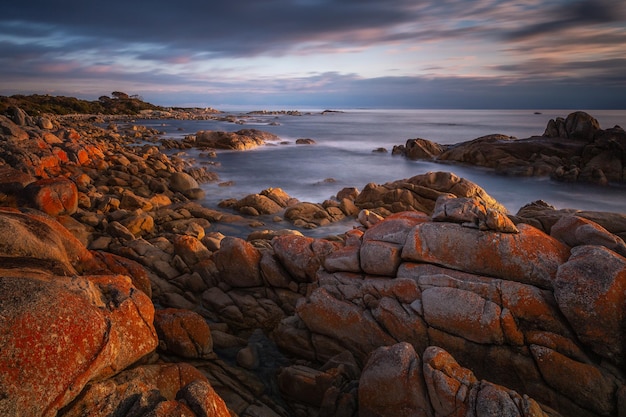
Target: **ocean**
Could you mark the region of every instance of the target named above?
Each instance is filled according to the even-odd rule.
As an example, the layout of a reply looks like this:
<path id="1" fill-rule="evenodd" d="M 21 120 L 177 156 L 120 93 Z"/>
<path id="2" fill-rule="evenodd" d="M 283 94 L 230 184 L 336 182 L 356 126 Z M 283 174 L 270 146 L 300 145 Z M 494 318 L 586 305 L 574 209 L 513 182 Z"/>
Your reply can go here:
<path id="1" fill-rule="evenodd" d="M 188 150 L 182 156 L 199 165 L 212 164 L 207 166 L 219 175 L 219 182 L 202 184 L 207 197 L 199 203 L 215 209 L 220 201 L 230 198 L 238 198 L 270 188 L 281 188 L 291 196 L 303 201 L 320 203 L 333 196 L 344 187 L 355 187 L 361 189 L 370 182 L 379 184 L 406 178 L 432 171 L 450 171 L 479 185 L 514 214 L 525 204 L 541 199 L 558 208 L 568 208 L 626 213 L 626 185 L 613 185 L 604 187 L 556 182 L 546 178 L 532 178 L 499 176 L 485 169 L 423 161 L 412 161 L 400 156 L 392 156 L 392 146 L 404 144 L 409 138 L 423 138 L 442 144 L 453 144 L 496 133 L 522 138 L 542 134 L 550 118 L 565 117 L 572 111 L 564 110 L 542 110 L 539 115 L 530 110 L 382 110 L 354 109 L 322 113 L 322 109 L 300 110 L 302 115 L 297 116 L 285 114 L 250 115 L 241 110 L 225 113 L 235 115 L 241 124 L 214 120 L 201 121 L 179 120 L 145 120 L 138 123 L 157 128 L 168 138 L 178 138 L 204 130 L 235 131 L 244 128 L 255 128 L 276 134 L 281 140 L 256 149 L 245 151 L 218 151 L 216 158 L 209 158 L 197 150 Z M 599 121 L 601 127 L 626 126 L 626 111 L 593 110 L 588 112 Z M 294 142 L 299 138 L 309 138 L 315 140 L 315 145 L 298 145 Z M 224 182 L 232 182 L 232 186 L 219 186 Z M 373 152 L 382 147 L 388 152 Z"/>

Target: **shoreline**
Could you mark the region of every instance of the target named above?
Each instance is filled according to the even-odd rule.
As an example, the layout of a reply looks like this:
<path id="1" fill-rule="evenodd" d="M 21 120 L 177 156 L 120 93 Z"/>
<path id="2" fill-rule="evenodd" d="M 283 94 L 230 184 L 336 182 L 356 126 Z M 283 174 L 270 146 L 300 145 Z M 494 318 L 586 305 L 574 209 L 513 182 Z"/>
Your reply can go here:
<path id="1" fill-rule="evenodd" d="M 475 410 L 472 398 L 485 394 L 485 407 L 501 404 L 491 398 L 514 398 L 544 417 L 555 410 L 564 415 L 613 415 L 626 388 L 621 330 L 626 318 L 608 313 L 626 304 L 620 285 L 626 269 L 626 214 L 560 210 L 535 201 L 512 216 L 480 186 L 448 172 L 432 172 L 384 184 L 369 184 L 360 190 L 348 186 L 323 203 L 299 202 L 276 187 L 227 202 L 223 211 L 200 206 L 202 181 L 213 181 L 211 172 L 175 155 L 168 156 L 158 145 L 158 130 L 137 126 L 96 127 L 92 124 L 59 119 L 43 120 L 25 115 L 20 125 L 0 115 L 0 234 L 9 238 L 0 248 L 0 315 L 11 319 L 0 321 L 0 369 L 26 369 L 0 374 L 0 385 L 7 396 L 0 400 L 0 411 L 8 415 L 26 410 L 31 414 L 70 417 L 101 407 L 118 410 L 138 395 L 150 411 L 174 407 L 193 415 L 217 415 L 312 416 L 353 415 L 375 409 L 396 416 L 400 409 L 386 401 L 387 386 L 415 401 L 407 406 L 415 413 L 440 405 Z M 358 223 L 341 234 L 316 239 L 291 229 L 265 230 L 257 215 L 278 217 L 307 231 L 352 218 Z M 217 143 L 244 144 L 264 139 L 264 133 L 245 128 L 243 132 L 196 135 L 193 145 L 210 148 Z M 465 375 L 468 396 L 451 399 L 439 394 L 454 388 L 453 375 Z M 616 299 L 589 292 L 599 270 L 611 266 L 601 280 Z M 246 240 L 215 231 L 215 225 L 251 228 Z M 590 375 L 599 394 L 590 396 L 580 378 Z M 21 340 L 34 341 L 26 352 Z M 602 311 L 603 321 L 590 320 Z M 418 372 L 405 384 L 408 372 Z"/>

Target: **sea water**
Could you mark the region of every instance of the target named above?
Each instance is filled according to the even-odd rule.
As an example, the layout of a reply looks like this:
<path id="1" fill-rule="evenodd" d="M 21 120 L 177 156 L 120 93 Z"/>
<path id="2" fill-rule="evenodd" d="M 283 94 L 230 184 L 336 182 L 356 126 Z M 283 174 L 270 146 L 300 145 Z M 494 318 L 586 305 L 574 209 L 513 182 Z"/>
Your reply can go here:
<path id="1" fill-rule="evenodd" d="M 320 203 L 332 197 L 344 187 L 355 187 L 360 190 L 368 183 L 381 184 L 433 171 L 449 171 L 476 183 L 514 214 L 525 204 L 541 199 L 557 208 L 568 208 L 626 213 L 626 188 L 622 185 L 601 186 L 557 182 L 546 178 L 511 177 L 497 175 L 486 169 L 424 161 L 413 161 L 391 153 L 393 146 L 402 145 L 410 138 L 423 138 L 442 144 L 453 144 L 496 133 L 522 138 L 541 135 L 550 119 L 568 116 L 569 110 L 544 110 L 540 114 L 527 110 L 373 110 L 355 109 L 338 112 L 324 112 L 320 109 L 313 109 L 298 116 L 283 114 L 249 115 L 245 112 L 233 112 L 240 123 L 212 120 L 203 121 L 175 120 L 145 121 L 141 123 L 155 127 L 164 132 L 164 137 L 177 138 L 203 130 L 235 131 L 244 128 L 253 128 L 275 133 L 281 140 L 255 149 L 244 151 L 218 151 L 216 158 L 210 158 L 196 150 L 189 150 L 182 156 L 201 166 L 204 164 L 219 175 L 219 181 L 202 185 L 207 195 L 201 203 L 214 209 L 220 201 L 230 198 L 238 198 L 270 188 L 279 188 L 301 201 Z M 600 123 L 601 127 L 626 126 L 626 111 L 605 111 L 589 111 Z M 299 138 L 307 138 L 315 140 L 315 145 L 299 145 L 294 142 Z M 225 182 L 231 182 L 231 186 L 219 186 Z"/>

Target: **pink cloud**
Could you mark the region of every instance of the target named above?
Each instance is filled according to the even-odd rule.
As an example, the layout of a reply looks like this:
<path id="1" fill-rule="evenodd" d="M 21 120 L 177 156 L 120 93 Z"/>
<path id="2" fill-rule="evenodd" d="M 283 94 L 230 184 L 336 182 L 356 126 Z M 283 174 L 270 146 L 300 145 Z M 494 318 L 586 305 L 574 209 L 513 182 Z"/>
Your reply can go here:
<path id="1" fill-rule="evenodd" d="M 43 73 L 64 73 L 68 72 L 73 71 L 80 67 L 79 63 L 71 62 L 55 62 L 57 63 L 51 62 L 53 63 L 46 63 L 38 65 L 38 70 Z"/>

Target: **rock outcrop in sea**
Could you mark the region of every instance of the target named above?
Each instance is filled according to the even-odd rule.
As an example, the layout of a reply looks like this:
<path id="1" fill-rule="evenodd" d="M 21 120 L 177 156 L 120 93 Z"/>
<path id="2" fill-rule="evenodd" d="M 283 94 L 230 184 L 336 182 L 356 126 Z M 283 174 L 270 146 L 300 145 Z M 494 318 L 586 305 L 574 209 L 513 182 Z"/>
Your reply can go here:
<path id="1" fill-rule="evenodd" d="M 394 147 L 393 154 L 402 154 L 413 159 L 426 159 L 450 163 L 459 163 L 490 168 L 499 174 L 518 176 L 548 176 L 559 181 L 574 182 L 586 182 L 605 185 L 612 182 L 621 183 L 626 182 L 626 132 L 619 126 L 602 130 L 597 120 L 587 113 L 579 111 L 570 114 L 565 118 L 559 118 L 550 120 L 542 136 L 537 136 L 521 139 L 499 134 L 490 135 L 453 145 L 440 145 L 424 139 L 408 139 L 406 144 Z"/>
<path id="2" fill-rule="evenodd" d="M 513 216 L 477 185 L 446 172 L 429 173 L 387 184 L 340 190 L 335 198 L 322 204 L 299 202 L 275 188 L 231 202 L 222 211 L 209 209 L 193 201 L 201 194 L 200 183 L 217 177 L 159 149 L 155 131 L 134 127 L 101 129 L 84 122 L 0 117 L 0 413 L 4 416 L 476 416 L 625 416 L 626 214 L 555 209 L 542 201 L 532 202 Z M 304 229 L 351 215 L 360 225 L 332 238 L 312 238 L 294 230 L 251 232 L 247 239 L 212 232 L 213 223 L 250 227 L 261 213 L 285 217 Z"/>

